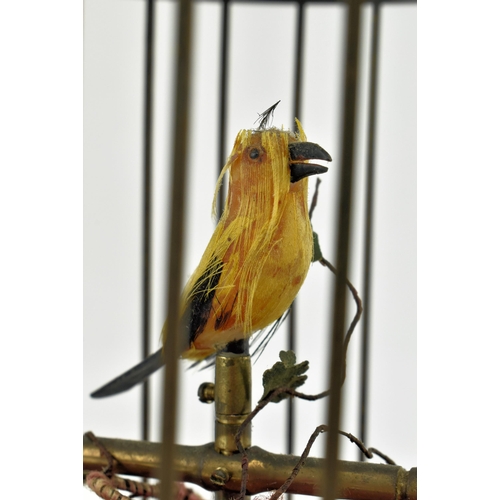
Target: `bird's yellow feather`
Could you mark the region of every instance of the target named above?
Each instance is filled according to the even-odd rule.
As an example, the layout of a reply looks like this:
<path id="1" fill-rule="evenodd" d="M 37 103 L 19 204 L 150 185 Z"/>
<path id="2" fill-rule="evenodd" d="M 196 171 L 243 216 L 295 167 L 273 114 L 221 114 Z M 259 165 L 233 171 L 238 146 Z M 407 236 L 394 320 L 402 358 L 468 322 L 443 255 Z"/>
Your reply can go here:
<path id="1" fill-rule="evenodd" d="M 218 180 L 216 191 L 220 188 L 224 174 L 229 174 L 228 196 L 223 214 L 196 269 L 186 285 L 181 300 L 181 334 L 182 356 L 189 359 L 202 359 L 226 347 L 228 343 L 247 338 L 254 332 L 266 327 L 282 316 L 294 299 L 306 277 L 312 259 L 313 243 L 307 204 L 308 176 L 325 172 L 328 168 L 307 162 L 312 159 L 331 161 L 330 155 L 318 145 L 307 142 L 301 124 L 297 121 L 298 133 L 266 127 L 268 119 L 276 105 L 263 112 L 259 130 L 241 130 L 236 138 L 232 152 Z M 91 397 L 105 397 L 125 391 L 144 380 L 164 364 L 161 349 L 93 393 Z M 167 333 L 165 323 L 162 333 L 164 344 Z"/>
<path id="2" fill-rule="evenodd" d="M 237 135 L 232 152 L 217 182 L 216 193 L 220 187 L 224 174 L 229 173 L 229 186 L 225 209 L 199 264 L 186 285 L 182 297 L 183 315 L 194 301 L 205 305 L 202 329 L 190 338 L 182 357 L 192 359 L 201 359 L 217 351 L 229 342 L 248 337 L 255 331 L 264 328 L 280 317 L 291 304 L 306 277 L 312 258 L 312 233 L 307 210 L 307 178 L 295 183 L 290 182 L 290 162 L 288 146 L 290 142 L 305 141 L 306 137 L 298 120 L 298 134 L 274 128 L 263 130 L 243 130 Z"/>

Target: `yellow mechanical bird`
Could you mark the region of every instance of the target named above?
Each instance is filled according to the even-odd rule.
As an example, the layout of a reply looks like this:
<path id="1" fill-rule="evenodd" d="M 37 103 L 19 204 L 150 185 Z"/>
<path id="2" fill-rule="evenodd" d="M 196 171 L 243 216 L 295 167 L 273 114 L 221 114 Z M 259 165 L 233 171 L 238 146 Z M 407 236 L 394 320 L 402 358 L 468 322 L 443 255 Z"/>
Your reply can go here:
<path id="1" fill-rule="evenodd" d="M 312 259 L 313 243 L 307 203 L 308 185 L 307 176 L 327 172 L 327 167 L 307 162 L 313 159 L 331 161 L 330 155 L 318 145 L 307 141 L 301 125 L 297 119 L 298 133 L 261 126 L 267 122 L 264 117 L 258 130 L 243 130 L 238 133 L 232 152 L 218 179 L 216 194 L 225 174 L 229 173 L 228 194 L 224 211 L 198 266 L 184 288 L 180 314 L 185 330 L 181 331 L 183 358 L 198 360 L 203 359 L 223 349 L 232 342 L 245 339 L 279 319 L 292 303 L 306 277 Z M 142 381 L 164 364 L 161 349 L 136 366 L 93 393 L 91 397 L 105 397 L 125 391 Z M 164 327 L 162 332 L 163 342 L 167 334 Z"/>

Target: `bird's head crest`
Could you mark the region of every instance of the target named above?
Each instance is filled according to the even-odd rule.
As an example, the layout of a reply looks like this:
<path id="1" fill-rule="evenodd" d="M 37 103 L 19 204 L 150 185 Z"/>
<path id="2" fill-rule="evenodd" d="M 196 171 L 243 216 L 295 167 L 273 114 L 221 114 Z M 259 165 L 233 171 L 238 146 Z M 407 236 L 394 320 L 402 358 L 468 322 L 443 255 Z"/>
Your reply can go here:
<path id="1" fill-rule="evenodd" d="M 260 113 L 258 119 L 253 123 L 259 122 L 259 124 L 257 130 L 263 130 L 267 129 L 270 125 L 271 124 L 275 109 L 281 101 L 279 100 L 273 105 L 264 111 L 265 112 Z"/>

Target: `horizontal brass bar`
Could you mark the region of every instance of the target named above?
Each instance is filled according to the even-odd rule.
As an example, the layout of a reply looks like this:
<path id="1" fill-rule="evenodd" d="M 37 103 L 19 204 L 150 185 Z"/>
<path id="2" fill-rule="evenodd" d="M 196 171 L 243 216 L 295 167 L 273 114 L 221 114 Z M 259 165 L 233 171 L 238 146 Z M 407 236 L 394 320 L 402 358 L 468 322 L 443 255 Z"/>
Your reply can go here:
<path id="1" fill-rule="evenodd" d="M 338 497 L 346 499 L 359 500 L 417 500 L 417 469 L 413 468 L 408 471 L 398 466 L 360 462 L 339 461 L 339 488 Z M 240 455 L 225 456 L 216 452 L 213 443 L 199 446 L 188 446 L 176 445 L 175 469 L 179 480 L 196 484 L 210 491 L 215 491 L 222 488 L 215 485 L 210 478 L 217 469 L 227 471 L 227 481 L 224 486 L 226 491 L 239 492 L 241 477 L 241 462 Z M 118 462 L 116 469 L 117 473 L 147 477 L 158 478 L 161 444 L 142 441 L 102 438 L 98 438 Z M 258 447 L 254 446 L 248 449 L 249 468 L 248 495 L 278 489 L 286 480 L 300 457 L 270 453 Z M 287 492 L 308 495 L 320 495 L 319 488 L 325 460 L 313 457 L 306 459 L 305 464 Z M 100 451 L 94 443 L 84 435 L 83 444 L 83 471 L 100 470 L 107 465 L 106 459 L 100 456 Z"/>

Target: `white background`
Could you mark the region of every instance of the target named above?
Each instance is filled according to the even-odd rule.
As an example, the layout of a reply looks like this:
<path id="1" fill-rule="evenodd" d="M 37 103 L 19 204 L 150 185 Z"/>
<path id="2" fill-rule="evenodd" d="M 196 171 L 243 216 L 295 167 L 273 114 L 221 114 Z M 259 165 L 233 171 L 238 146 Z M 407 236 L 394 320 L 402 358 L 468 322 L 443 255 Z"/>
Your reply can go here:
<path id="1" fill-rule="evenodd" d="M 4 4 L 0 21 L 0 51 L 3 75 L 0 96 L 1 115 L 0 221 L 2 229 L 0 272 L 2 351 L 1 375 L 3 403 L 3 468 L 8 471 L 9 485 L 24 497 L 33 492 L 62 499 L 81 492 L 81 433 L 95 423 L 83 403 L 94 386 L 82 369 L 83 312 L 82 307 L 82 81 L 82 5 L 64 1 L 27 2 Z M 498 362 L 496 310 L 498 306 L 498 194 L 499 78 L 497 69 L 498 9 L 495 4 L 455 4 L 419 1 L 418 297 L 418 395 L 419 493 L 426 498 L 491 496 L 491 477 L 495 477 L 498 443 L 497 420 Z M 100 413 L 113 422 L 92 427 L 98 434 L 127 436 L 118 426 L 138 405 L 138 396 L 118 411 L 103 408 Z M 321 113 L 314 113 L 314 120 L 303 121 L 310 138 L 321 142 L 320 131 L 311 130 Z M 258 102 L 236 127 L 248 127 L 256 112 L 269 104 Z M 284 99 L 274 124 L 289 120 Z M 382 446 L 380 435 L 370 429 L 370 443 Z M 113 375 L 134 360 L 121 359 L 119 368 L 109 367 Z M 406 407 L 398 406 L 398 415 L 407 419 Z M 315 216 L 315 228 L 319 226 L 320 205 Z M 200 419 L 202 406 L 192 400 Z M 320 204 L 329 202 L 323 193 Z M 263 430 L 256 422 L 255 433 Z M 394 458 L 406 463 L 396 452 Z M 82 398 L 83 374 L 86 380 Z M 131 433 L 138 435 L 138 424 Z"/>
<path id="2" fill-rule="evenodd" d="M 84 430 L 91 430 L 98 436 L 140 439 L 140 388 L 106 400 L 90 400 L 89 393 L 140 360 L 142 141 L 142 125 L 145 7 L 142 2 L 86 0 L 84 14 Z M 407 469 L 417 466 L 416 439 L 416 5 L 384 6 L 381 11 L 380 75 L 377 129 L 374 275 L 368 445 L 382 450 Z M 238 130 L 253 127 L 258 114 L 281 98 L 273 125 L 291 127 L 292 119 L 296 5 L 241 4 L 231 6 L 227 156 Z M 325 147 L 333 157 L 329 172 L 323 175 L 319 201 L 313 220 L 325 257 L 333 262 L 340 149 L 341 94 L 345 12 L 343 6 L 311 4 L 306 9 L 302 123 L 309 139 Z M 194 55 L 189 156 L 187 249 L 184 276 L 186 280 L 195 267 L 215 226 L 209 212 L 217 173 L 218 77 L 221 7 L 213 2 L 196 2 L 194 12 Z M 164 290 L 168 184 L 171 155 L 175 4 L 161 1 L 157 8 L 153 178 L 154 191 L 152 345 L 156 350 L 165 312 Z M 309 360 L 311 365 L 304 391 L 315 394 L 327 388 L 332 277 L 327 269 L 315 263 L 298 298 L 298 361 Z M 351 280 L 362 293 L 361 258 L 365 190 L 367 114 L 367 79 L 371 10 L 364 7 L 359 121 Z M 190 364 L 183 361 L 178 442 L 192 446 L 213 440 L 213 407 L 198 403 L 197 388 L 201 382 L 213 379 L 213 371 L 185 370 Z M 253 425 L 253 443 L 275 452 L 286 452 L 284 416 L 286 404 L 267 408 Z M 361 329 L 359 325 L 350 348 L 342 430 L 358 434 L 358 382 Z M 297 402 L 296 454 L 300 454 L 315 426 L 326 422 L 326 402 Z M 286 346 L 286 328 L 282 328 L 254 367 L 254 401 L 261 397 L 261 373 L 278 360 L 278 352 Z M 160 374 L 153 377 L 153 402 L 152 440 L 160 440 Z M 344 459 L 358 459 L 356 447 L 343 438 L 341 454 Z M 313 455 L 324 455 L 324 437 L 313 447 Z"/>

